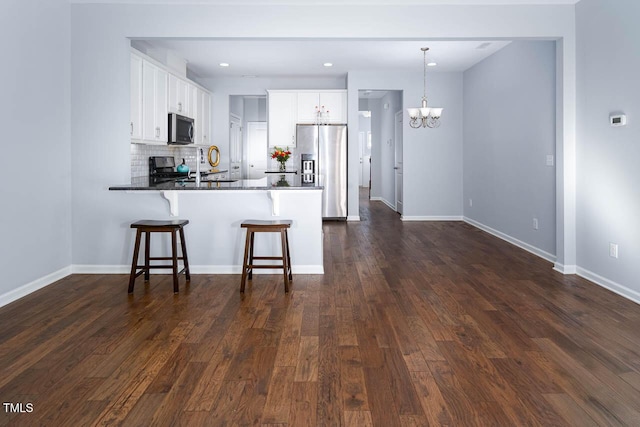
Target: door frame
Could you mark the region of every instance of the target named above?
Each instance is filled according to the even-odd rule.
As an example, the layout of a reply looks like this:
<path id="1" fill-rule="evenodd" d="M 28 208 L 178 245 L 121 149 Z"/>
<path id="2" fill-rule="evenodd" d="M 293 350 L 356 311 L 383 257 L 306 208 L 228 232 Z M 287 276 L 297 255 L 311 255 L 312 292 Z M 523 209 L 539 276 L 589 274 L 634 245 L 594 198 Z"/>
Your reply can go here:
<path id="1" fill-rule="evenodd" d="M 394 116 L 394 138 L 395 142 L 394 147 L 394 172 L 395 200 L 396 212 L 402 215 L 403 213 L 403 150 L 403 110 L 398 110 Z"/>

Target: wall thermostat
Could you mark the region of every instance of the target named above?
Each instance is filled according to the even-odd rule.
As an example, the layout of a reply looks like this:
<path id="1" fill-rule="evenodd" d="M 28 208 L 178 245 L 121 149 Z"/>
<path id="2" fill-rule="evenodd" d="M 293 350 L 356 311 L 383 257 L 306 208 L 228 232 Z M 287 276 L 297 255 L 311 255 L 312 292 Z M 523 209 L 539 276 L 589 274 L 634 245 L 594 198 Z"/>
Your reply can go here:
<path id="1" fill-rule="evenodd" d="M 610 115 L 610 125 L 615 127 L 616 126 L 622 126 L 626 125 L 626 115 L 622 114 L 618 114 L 616 115 Z"/>

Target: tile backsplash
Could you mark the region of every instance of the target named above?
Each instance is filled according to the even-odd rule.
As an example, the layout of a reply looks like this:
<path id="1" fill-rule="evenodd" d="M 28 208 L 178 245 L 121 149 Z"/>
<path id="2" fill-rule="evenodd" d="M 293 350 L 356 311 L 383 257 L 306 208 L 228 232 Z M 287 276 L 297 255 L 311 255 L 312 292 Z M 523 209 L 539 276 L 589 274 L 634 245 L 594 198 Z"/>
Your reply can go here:
<path id="1" fill-rule="evenodd" d="M 148 159 L 152 156 L 173 156 L 175 159 L 176 166 L 182 163 L 183 158 L 191 170 L 196 170 L 196 162 L 198 155 L 198 148 L 203 150 L 205 160 L 207 153 L 203 147 L 171 145 L 157 145 L 131 144 L 131 178 L 147 177 L 149 172 Z M 201 162 L 201 169 L 204 170 L 205 164 Z"/>

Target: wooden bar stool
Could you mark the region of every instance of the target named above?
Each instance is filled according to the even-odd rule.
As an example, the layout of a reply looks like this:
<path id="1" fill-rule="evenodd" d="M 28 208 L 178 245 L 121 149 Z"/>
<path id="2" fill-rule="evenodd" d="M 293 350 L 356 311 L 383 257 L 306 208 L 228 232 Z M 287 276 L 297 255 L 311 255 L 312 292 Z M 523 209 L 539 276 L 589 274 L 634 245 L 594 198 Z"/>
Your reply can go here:
<path id="1" fill-rule="evenodd" d="M 254 268 L 283 268 L 285 292 L 289 292 L 289 285 L 293 278 L 291 268 L 290 254 L 287 231 L 292 224 L 292 220 L 276 220 L 272 221 L 256 220 L 247 220 L 242 222 L 241 227 L 247 229 L 240 293 L 244 293 L 246 280 L 252 280 L 252 273 Z M 273 256 L 254 256 L 254 234 L 259 232 L 279 232 L 280 234 L 282 253 L 281 257 Z M 268 265 L 260 264 L 254 264 L 254 260 L 280 260 L 282 264 L 272 264 Z"/>
<path id="2" fill-rule="evenodd" d="M 173 270 L 173 283 L 174 293 L 178 293 L 179 289 L 178 284 L 178 275 L 184 272 L 186 277 L 186 281 L 190 282 L 190 274 L 187 254 L 183 227 L 190 222 L 187 220 L 179 220 L 142 220 L 131 224 L 131 228 L 137 229 L 134 251 L 129 282 L 128 293 L 132 293 L 134 288 L 135 279 L 144 272 L 145 283 L 149 281 L 150 269 L 154 268 L 169 268 Z M 152 232 L 166 232 L 171 233 L 172 251 L 172 257 L 150 257 L 150 240 Z M 145 244 L 144 265 L 138 265 L 139 251 L 142 232 L 145 234 Z M 176 232 L 179 232 L 182 254 L 181 258 L 177 256 L 177 236 Z M 172 264 L 151 265 L 149 261 L 155 261 L 157 260 L 171 260 Z M 178 272 L 178 260 L 183 260 L 184 268 Z"/>

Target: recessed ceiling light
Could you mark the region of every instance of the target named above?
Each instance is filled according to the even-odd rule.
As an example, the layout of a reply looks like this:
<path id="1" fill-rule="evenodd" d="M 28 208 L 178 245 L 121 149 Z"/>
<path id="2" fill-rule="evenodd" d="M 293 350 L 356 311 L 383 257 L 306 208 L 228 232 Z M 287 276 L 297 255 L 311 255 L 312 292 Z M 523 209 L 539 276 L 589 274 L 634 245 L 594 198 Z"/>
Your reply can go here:
<path id="1" fill-rule="evenodd" d="M 428 65 L 426 66 L 433 67 L 437 65 L 437 63 L 435 62 L 430 62 L 426 64 Z"/>
<path id="2" fill-rule="evenodd" d="M 326 67 L 331 67 L 334 65 L 332 64 L 333 63 L 327 62 L 323 64 L 325 68 Z"/>
<path id="3" fill-rule="evenodd" d="M 223 62 L 218 65 L 221 67 L 228 67 L 231 65 L 228 63 Z"/>

